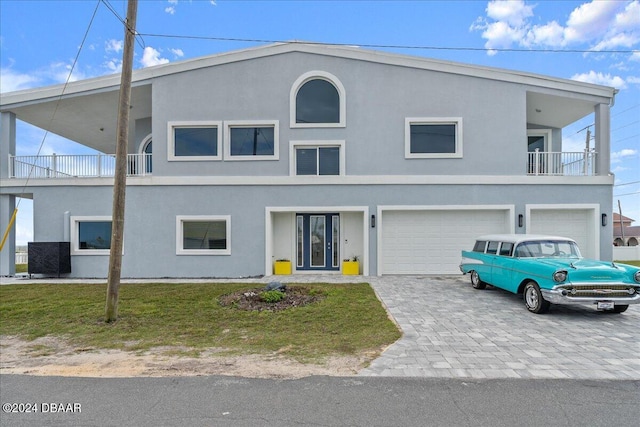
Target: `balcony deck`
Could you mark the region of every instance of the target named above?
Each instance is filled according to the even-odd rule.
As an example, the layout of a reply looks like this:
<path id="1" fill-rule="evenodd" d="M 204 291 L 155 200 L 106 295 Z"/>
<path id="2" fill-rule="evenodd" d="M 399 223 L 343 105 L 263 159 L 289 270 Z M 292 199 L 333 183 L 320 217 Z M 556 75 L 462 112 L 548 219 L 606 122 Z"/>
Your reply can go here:
<path id="1" fill-rule="evenodd" d="M 41 156 L 10 156 L 9 161 L 10 172 L 9 177 L 19 179 L 41 179 L 76 178 L 115 177 L 115 155 L 108 154 L 86 155 L 58 155 L 54 154 Z M 151 174 L 152 166 L 152 153 L 127 154 L 127 176 L 143 176 Z"/>
<path id="2" fill-rule="evenodd" d="M 113 177 L 115 172 L 115 155 L 108 154 L 86 155 L 58 155 L 54 154 L 41 156 L 10 156 L 9 160 L 10 172 L 9 177 L 19 179 L 91 178 L 100 177 Z M 591 151 L 587 152 L 543 152 L 538 151 L 528 153 L 526 174 L 536 176 L 593 176 L 597 175 L 595 168 L 597 153 Z M 152 168 L 152 154 L 146 153 L 128 154 L 127 171 L 127 176 L 146 176 L 151 174 Z"/>

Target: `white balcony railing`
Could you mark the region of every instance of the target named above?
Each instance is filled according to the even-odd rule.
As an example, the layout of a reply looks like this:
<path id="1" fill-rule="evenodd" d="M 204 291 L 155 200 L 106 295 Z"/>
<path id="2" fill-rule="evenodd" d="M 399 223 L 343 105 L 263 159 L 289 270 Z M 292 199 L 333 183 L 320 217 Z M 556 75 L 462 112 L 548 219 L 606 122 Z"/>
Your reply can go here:
<path id="1" fill-rule="evenodd" d="M 10 172 L 10 177 L 25 179 L 93 177 L 113 177 L 115 173 L 115 155 L 102 154 L 90 155 L 58 155 L 54 154 L 42 156 L 10 156 L 9 160 Z M 142 176 L 151 174 L 152 155 L 147 153 L 128 154 L 127 165 L 127 176 Z"/>
<path id="2" fill-rule="evenodd" d="M 536 152 L 528 152 L 528 160 L 527 171 L 528 175 L 545 175 L 568 176 L 591 176 L 596 175 L 595 166 L 597 153 L 592 151 L 574 152 L 542 152 L 536 149 Z"/>

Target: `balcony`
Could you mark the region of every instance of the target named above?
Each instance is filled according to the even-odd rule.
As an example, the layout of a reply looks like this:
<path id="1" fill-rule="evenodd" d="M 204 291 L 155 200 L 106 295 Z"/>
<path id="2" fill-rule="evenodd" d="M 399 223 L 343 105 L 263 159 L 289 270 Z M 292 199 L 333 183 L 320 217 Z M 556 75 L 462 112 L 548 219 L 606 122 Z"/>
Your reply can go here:
<path id="1" fill-rule="evenodd" d="M 597 153 L 593 151 L 573 152 L 542 152 L 536 149 L 536 151 L 528 153 L 527 175 L 544 176 L 592 176 L 596 175 L 595 165 Z"/>
<path id="2" fill-rule="evenodd" d="M 9 156 L 9 177 L 20 179 L 92 178 L 103 177 L 115 177 L 115 155 L 108 154 L 86 155 L 58 155 L 54 154 L 42 156 Z M 127 176 L 143 176 L 151 174 L 152 166 L 152 153 L 127 154 Z"/>

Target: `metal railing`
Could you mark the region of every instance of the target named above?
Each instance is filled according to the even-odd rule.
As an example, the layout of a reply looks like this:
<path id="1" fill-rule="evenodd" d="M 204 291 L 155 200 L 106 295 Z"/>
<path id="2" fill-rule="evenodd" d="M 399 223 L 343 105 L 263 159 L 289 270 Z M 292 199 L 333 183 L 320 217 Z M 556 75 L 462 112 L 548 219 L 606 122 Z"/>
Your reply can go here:
<path id="1" fill-rule="evenodd" d="M 573 152 L 541 152 L 537 148 L 535 152 L 529 152 L 528 156 L 527 175 L 538 175 L 573 176 L 592 176 L 596 175 L 595 165 L 597 153 L 593 151 Z"/>
<path id="2" fill-rule="evenodd" d="M 9 156 L 10 178 L 27 179 L 70 178 L 83 177 L 113 177 L 115 173 L 115 155 L 107 154 L 85 155 L 60 155 L 55 154 L 40 156 Z M 146 153 L 139 154 L 127 154 L 127 176 L 142 176 L 151 174 L 152 154 Z"/>

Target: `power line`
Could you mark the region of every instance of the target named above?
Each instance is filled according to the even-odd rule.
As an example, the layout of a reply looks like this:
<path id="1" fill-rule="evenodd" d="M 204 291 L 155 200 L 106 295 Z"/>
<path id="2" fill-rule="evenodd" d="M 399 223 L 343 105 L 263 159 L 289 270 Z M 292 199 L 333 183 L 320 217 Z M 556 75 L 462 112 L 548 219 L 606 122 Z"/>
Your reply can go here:
<path id="1" fill-rule="evenodd" d="M 471 51 L 519 52 L 562 53 L 634 53 L 638 50 L 602 50 L 564 49 L 532 49 L 510 48 L 487 48 L 465 47 L 449 47 L 437 46 L 415 45 L 396 45 L 374 44 L 350 43 L 333 43 L 285 40 L 263 39 L 253 39 L 222 37 L 186 35 L 166 34 L 138 33 L 142 36 L 162 38 L 169 38 L 199 40 L 237 42 L 266 43 L 277 43 L 300 44 L 331 46 L 354 46 L 372 48 L 406 49 L 427 50 Z"/>
<path id="2" fill-rule="evenodd" d="M 626 183 L 619 184 L 615 184 L 614 187 L 623 186 L 629 185 L 636 184 L 640 183 L 640 181 L 635 181 Z"/>

